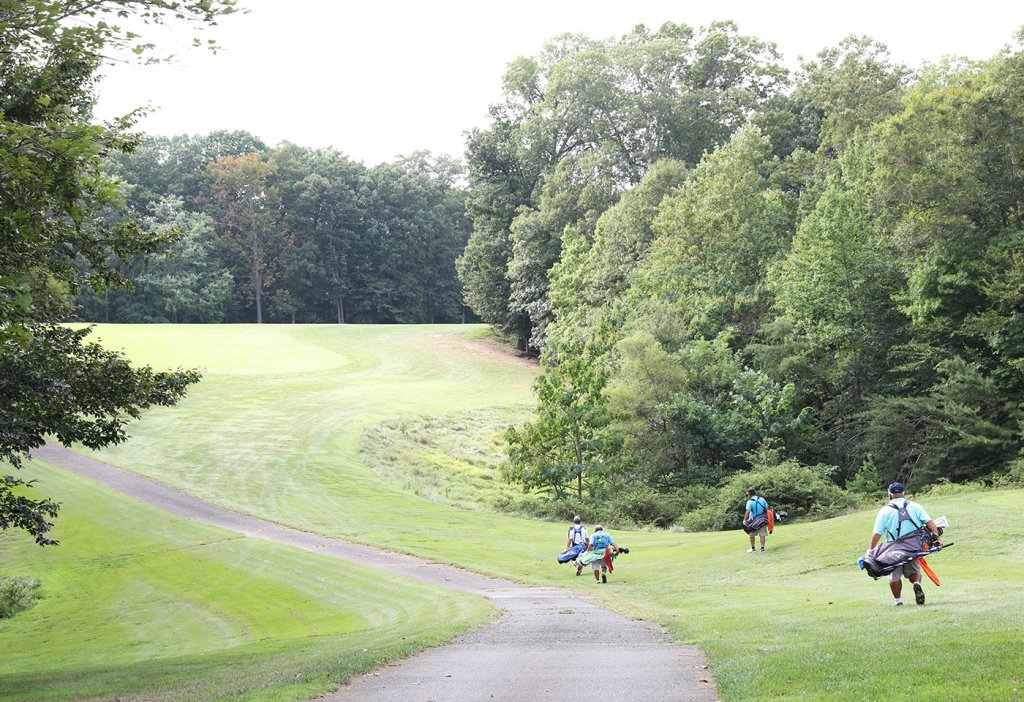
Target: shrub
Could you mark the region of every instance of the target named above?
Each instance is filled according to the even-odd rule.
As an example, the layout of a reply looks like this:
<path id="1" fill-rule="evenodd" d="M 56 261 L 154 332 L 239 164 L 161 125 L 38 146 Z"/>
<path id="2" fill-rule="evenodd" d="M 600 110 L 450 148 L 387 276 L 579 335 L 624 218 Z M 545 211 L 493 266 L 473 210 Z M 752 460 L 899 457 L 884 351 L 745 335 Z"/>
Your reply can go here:
<path id="1" fill-rule="evenodd" d="M 1014 488 L 1017 487 L 1024 487 L 1024 455 L 1017 458 L 1009 464 L 1007 472 L 996 476 L 993 480 L 993 486 L 998 487 Z"/>
<path id="2" fill-rule="evenodd" d="M 678 519 L 679 523 L 689 531 L 715 531 L 724 529 L 726 525 L 727 512 L 719 508 L 718 504 L 710 504 L 687 512 Z"/>
<path id="3" fill-rule="evenodd" d="M 674 489 L 672 495 L 678 505 L 680 510 L 680 514 L 696 510 L 714 502 L 717 496 L 718 488 L 703 484 L 694 484 L 686 487 Z"/>
<path id="4" fill-rule="evenodd" d="M 875 463 L 873 455 L 868 455 L 852 478 L 846 485 L 847 490 L 866 496 L 877 496 L 884 493 L 887 483 L 883 478 Z"/>
<path id="5" fill-rule="evenodd" d="M 607 500 L 604 506 L 605 512 L 604 521 L 621 526 L 625 525 L 667 527 L 674 523 L 683 511 L 680 499 L 674 495 L 660 493 L 649 487 L 644 487 L 636 490 L 620 492 Z"/>
<path id="6" fill-rule="evenodd" d="M 741 527 L 746 501 L 746 489 L 753 486 L 776 512 L 786 512 L 790 518 L 831 516 L 854 505 L 856 501 L 825 476 L 826 472 L 820 467 L 807 467 L 792 458 L 774 465 L 766 465 L 734 475 L 724 483 L 711 503 L 690 512 L 679 520 L 686 528 L 694 530 L 719 530 Z"/>
<path id="7" fill-rule="evenodd" d="M 9 618 L 21 611 L 31 608 L 39 598 L 38 591 L 40 583 L 33 578 L 25 576 L 0 577 L 0 618 Z"/>
<path id="8" fill-rule="evenodd" d="M 854 501 L 819 470 L 802 465 L 796 459 L 790 459 L 776 465 L 760 467 L 748 472 L 734 476 L 725 483 L 720 494 L 725 500 L 732 500 L 731 522 L 737 526 L 741 524 L 744 509 L 746 488 L 754 487 L 776 512 L 787 512 L 790 518 L 806 516 L 815 517 L 829 517 L 853 505 Z"/>
<path id="9" fill-rule="evenodd" d="M 495 510 L 502 513 L 540 519 L 569 522 L 575 514 L 580 516 L 587 525 L 604 512 L 599 502 L 585 498 L 581 500 L 567 497 L 553 500 L 550 496 L 533 493 L 516 494 L 503 493 L 493 499 L 492 504 Z"/>
<path id="10" fill-rule="evenodd" d="M 980 491 L 987 489 L 988 487 L 983 481 L 975 481 L 963 483 L 954 483 L 945 478 L 939 478 L 933 483 L 918 491 L 913 490 L 912 485 L 907 488 L 908 493 L 915 493 L 919 497 L 936 497 L 951 496 Z"/>

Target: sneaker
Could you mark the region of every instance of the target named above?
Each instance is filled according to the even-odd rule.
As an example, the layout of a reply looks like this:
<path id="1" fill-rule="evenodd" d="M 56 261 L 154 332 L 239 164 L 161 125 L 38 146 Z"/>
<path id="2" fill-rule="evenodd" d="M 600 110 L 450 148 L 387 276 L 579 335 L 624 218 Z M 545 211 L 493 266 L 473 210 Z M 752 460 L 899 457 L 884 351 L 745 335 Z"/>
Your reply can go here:
<path id="1" fill-rule="evenodd" d="M 925 604 L 925 595 L 922 587 L 920 583 L 913 583 L 913 587 L 915 595 L 915 600 L 917 605 L 921 605 Z"/>
<path id="2" fill-rule="evenodd" d="M 896 601 L 895 604 L 896 607 L 903 606 L 904 603 L 901 601 Z"/>
<path id="3" fill-rule="evenodd" d="M 601 582 L 603 583 L 607 583 L 607 578 L 606 574 L 602 573 L 601 578 Z M 922 601 L 923 603 L 923 598 Z"/>
<path id="4" fill-rule="evenodd" d="M 755 549 L 756 548 L 752 547 L 747 550 L 748 553 L 754 553 L 755 551 Z"/>
<path id="5" fill-rule="evenodd" d="M 765 547 L 761 547 L 760 550 L 762 552 L 764 552 L 766 550 Z"/>

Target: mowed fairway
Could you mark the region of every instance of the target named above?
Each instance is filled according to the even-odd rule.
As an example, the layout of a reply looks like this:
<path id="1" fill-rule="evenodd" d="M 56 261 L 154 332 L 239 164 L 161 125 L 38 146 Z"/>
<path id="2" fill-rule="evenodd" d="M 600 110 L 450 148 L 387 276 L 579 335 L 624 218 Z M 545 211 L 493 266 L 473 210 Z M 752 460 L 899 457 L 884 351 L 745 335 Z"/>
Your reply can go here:
<path id="1" fill-rule="evenodd" d="M 358 460 L 359 437 L 366 428 L 383 420 L 449 415 L 480 407 L 518 407 L 517 417 L 523 416 L 531 401 L 530 388 L 537 367 L 492 345 L 483 327 L 192 326 L 182 327 L 102 326 L 97 334 L 105 343 L 155 367 L 186 366 L 206 369 L 205 378 L 178 408 L 154 410 L 132 428 L 133 440 L 99 454 L 104 461 L 154 477 L 229 508 L 310 531 L 440 557 L 447 553 L 443 543 L 465 538 L 466 512 L 420 500 L 403 488 L 380 480 Z"/>
<path id="2" fill-rule="evenodd" d="M 442 641 L 489 617 L 492 608 L 483 600 L 176 518 L 37 461 L 26 472 L 64 504 L 55 534 L 62 545 L 41 549 L 19 533 L 0 533 L 2 575 L 30 575 L 42 581 L 42 600 L 33 608 L 0 623 L 0 700 L 213 700 L 218 699 L 273 700 L 308 699 L 390 659 Z"/>
<path id="3" fill-rule="evenodd" d="M 946 538 L 958 544 L 931 560 L 944 586 L 927 588 L 928 605 L 894 610 L 885 582 L 868 579 L 854 564 L 868 541 L 874 509 L 812 524 L 783 524 L 770 539 L 768 553 L 746 554 L 743 533 L 612 533 L 633 551 L 619 561 L 608 587 L 594 586 L 591 578 L 575 578 L 552 558 L 564 541 L 564 527 L 451 507 L 417 497 L 411 488 L 382 481 L 359 461 L 360 433 L 376 422 L 404 417 L 457 415 L 474 408 L 511 407 L 510 416 L 521 415 L 535 368 L 488 346 L 480 327 L 99 327 L 103 342 L 155 367 L 196 366 L 208 370 L 205 379 L 178 408 L 153 411 L 132 428 L 133 440 L 102 453 L 103 460 L 152 476 L 225 506 L 307 530 L 375 544 L 527 582 L 559 585 L 592 594 L 615 610 L 664 623 L 679 641 L 698 643 L 706 653 L 724 699 L 875 700 L 912 690 L 922 700 L 1021 700 L 1024 593 L 1018 549 L 1024 533 L 1024 491 L 989 491 L 922 500 L 933 516 L 948 515 L 952 526 Z M 566 618 L 566 626 L 578 626 L 584 646 L 587 623 Z"/>

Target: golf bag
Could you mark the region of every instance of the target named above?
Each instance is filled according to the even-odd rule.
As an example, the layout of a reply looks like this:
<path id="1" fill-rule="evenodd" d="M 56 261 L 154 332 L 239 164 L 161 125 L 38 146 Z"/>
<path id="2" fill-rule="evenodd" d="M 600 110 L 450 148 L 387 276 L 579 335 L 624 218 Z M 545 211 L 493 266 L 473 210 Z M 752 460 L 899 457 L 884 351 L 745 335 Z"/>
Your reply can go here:
<path id="1" fill-rule="evenodd" d="M 871 577 L 876 579 L 890 573 L 898 567 L 925 555 L 936 552 L 943 547 L 936 547 L 933 536 L 927 528 L 923 526 L 910 533 L 895 540 L 882 543 L 878 545 L 868 554 L 863 559 L 863 567 Z"/>
<path id="2" fill-rule="evenodd" d="M 609 572 L 613 571 L 612 562 L 620 555 L 629 553 L 630 549 L 626 547 L 619 547 L 617 553 L 610 548 L 593 551 L 585 551 L 577 560 L 578 568 L 584 567 L 590 565 L 595 561 L 600 559 L 604 561 Z"/>
<path id="3" fill-rule="evenodd" d="M 768 526 L 769 521 L 767 513 L 762 513 L 752 518 L 743 524 L 744 531 L 749 535 L 755 534 L 762 528 Z"/>
<path id="4" fill-rule="evenodd" d="M 560 553 L 557 557 L 558 563 L 567 563 L 577 558 L 586 548 L 586 544 L 577 544 Z"/>

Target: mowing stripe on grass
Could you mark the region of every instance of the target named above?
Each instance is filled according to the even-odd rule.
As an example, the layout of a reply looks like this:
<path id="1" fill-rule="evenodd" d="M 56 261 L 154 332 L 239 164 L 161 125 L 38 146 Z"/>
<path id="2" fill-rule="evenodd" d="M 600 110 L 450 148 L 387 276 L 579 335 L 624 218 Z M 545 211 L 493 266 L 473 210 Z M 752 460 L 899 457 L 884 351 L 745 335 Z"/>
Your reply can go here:
<path id="1" fill-rule="evenodd" d="M 253 536 L 465 592 L 489 597 L 503 604 L 503 619 L 440 649 L 421 654 L 395 671 L 389 669 L 353 682 L 325 700 L 385 701 L 414 698 L 476 701 L 497 695 L 510 702 L 537 702 L 563 700 L 564 689 L 584 689 L 592 680 L 593 671 L 588 666 L 565 666 L 567 651 L 579 652 L 580 627 L 601 651 L 602 659 L 616 661 L 616 674 L 601 682 L 601 697 L 607 702 L 659 702 L 669 698 L 682 702 L 712 702 L 719 698 L 698 647 L 674 644 L 656 627 L 618 615 L 561 591 L 529 589 L 512 583 L 407 556 L 334 540 L 233 513 L 153 481 L 74 453 L 51 442 L 34 453 L 38 457 L 99 482 L 176 515 Z M 560 614 L 569 611 L 578 619 L 569 625 Z M 508 665 L 508 655 L 515 650 L 517 666 Z M 530 670 L 527 678 L 520 678 L 522 670 Z"/>

